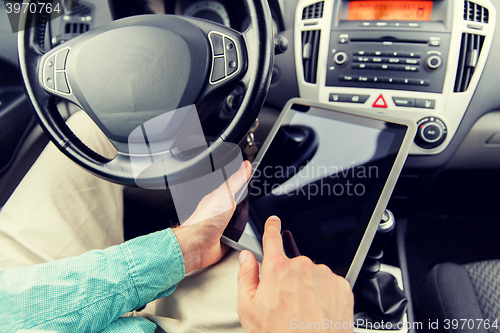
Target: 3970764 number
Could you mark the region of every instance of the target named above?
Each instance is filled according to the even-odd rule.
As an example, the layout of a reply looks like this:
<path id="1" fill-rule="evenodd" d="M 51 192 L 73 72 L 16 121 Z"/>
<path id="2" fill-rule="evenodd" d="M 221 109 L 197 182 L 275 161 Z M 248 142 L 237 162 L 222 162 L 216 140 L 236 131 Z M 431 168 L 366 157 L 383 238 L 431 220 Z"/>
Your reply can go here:
<path id="1" fill-rule="evenodd" d="M 461 330 L 466 329 L 473 330 L 483 328 L 487 330 L 491 328 L 499 329 L 498 319 L 492 321 L 488 319 L 445 319 L 443 325 L 445 330 L 450 330 L 450 329 L 454 330 L 461 329 Z"/>
<path id="2" fill-rule="evenodd" d="M 24 3 L 14 2 L 16 3 L 9 2 L 5 2 L 5 5 L 7 14 L 13 14 L 11 13 L 17 14 L 24 13 L 22 14 L 29 13 L 33 14 L 40 13 L 45 13 L 50 14 L 54 12 L 59 14 L 62 10 L 59 2 L 54 5 L 51 3 L 33 3 L 35 2 L 28 3 Z"/>

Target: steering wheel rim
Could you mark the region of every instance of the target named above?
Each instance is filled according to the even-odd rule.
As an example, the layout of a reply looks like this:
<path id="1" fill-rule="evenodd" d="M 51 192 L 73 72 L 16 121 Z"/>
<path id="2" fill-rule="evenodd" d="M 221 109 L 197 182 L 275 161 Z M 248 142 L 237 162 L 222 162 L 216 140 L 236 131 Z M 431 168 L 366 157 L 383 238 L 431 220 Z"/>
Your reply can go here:
<path id="1" fill-rule="evenodd" d="M 250 27 L 240 35 L 243 42 L 242 48 L 246 64 L 240 64 L 240 68 L 245 68 L 238 82 L 244 85 L 246 92 L 237 113 L 215 142 L 192 158 L 187 159 L 169 158 L 168 163 L 169 173 L 147 174 L 140 179 L 140 186 L 150 188 L 164 188 L 166 177 L 169 184 L 179 183 L 196 178 L 207 173 L 207 169 L 199 166 L 209 158 L 213 163 L 213 169 L 221 167 L 228 158 L 233 158 L 238 144 L 243 139 L 256 118 L 264 102 L 269 87 L 274 58 L 273 36 L 270 11 L 266 0 L 244 0 L 250 20 Z M 53 50 L 45 52 L 44 47 L 47 14 L 27 12 L 20 17 L 18 42 L 19 60 L 22 74 L 28 95 L 42 127 L 56 147 L 72 160 L 93 174 L 112 182 L 129 186 L 138 186 L 138 179 L 132 169 L 130 155 L 119 150 L 117 156 L 110 161 L 88 148 L 67 126 L 57 109 L 56 100 L 61 97 L 50 93 L 44 87 L 40 76 L 43 57 Z M 223 29 L 216 24 L 201 20 L 183 18 L 203 30 L 213 28 L 236 37 L 237 32 Z"/>

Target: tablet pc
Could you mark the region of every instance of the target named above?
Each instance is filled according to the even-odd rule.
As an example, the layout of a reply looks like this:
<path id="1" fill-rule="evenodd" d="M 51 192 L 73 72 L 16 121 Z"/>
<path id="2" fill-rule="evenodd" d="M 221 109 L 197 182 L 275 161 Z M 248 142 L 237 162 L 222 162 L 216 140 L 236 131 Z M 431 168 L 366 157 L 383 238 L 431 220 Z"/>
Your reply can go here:
<path id="1" fill-rule="evenodd" d="M 266 140 L 256 158 L 246 197 L 237 199 L 238 205 L 231 221 L 224 233 L 223 242 L 236 249 L 249 249 L 261 260 L 262 256 L 261 240 L 266 219 L 273 214 L 281 217 L 285 251 L 289 257 L 304 255 L 316 262 L 329 266 L 333 272 L 344 277 L 353 285 L 365 258 L 377 228 L 407 156 L 416 132 L 416 124 L 410 121 L 364 111 L 349 110 L 299 99 L 293 99 L 288 102 Z"/>

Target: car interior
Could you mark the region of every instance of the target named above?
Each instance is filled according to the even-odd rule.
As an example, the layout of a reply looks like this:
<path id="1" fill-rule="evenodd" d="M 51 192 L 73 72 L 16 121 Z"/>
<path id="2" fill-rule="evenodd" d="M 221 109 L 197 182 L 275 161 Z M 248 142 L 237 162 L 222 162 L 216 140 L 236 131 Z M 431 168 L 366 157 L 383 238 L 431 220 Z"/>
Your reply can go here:
<path id="1" fill-rule="evenodd" d="M 107 0 L 67 0 L 68 10 L 49 14 L 43 19 L 27 13 L 25 29 L 18 32 L 8 14 L 7 2 L 0 3 L 0 210 L 51 139 L 74 162 L 99 176 L 126 186 L 124 198 L 125 240 L 179 224 L 170 190 L 138 188 L 129 165 L 133 154 L 126 146 L 127 138 L 134 128 L 157 115 L 137 109 L 154 102 L 171 109 L 192 104 L 197 106 L 203 130 L 213 152 L 222 152 L 225 142 L 237 143 L 246 159 L 253 160 L 290 99 L 297 98 L 349 110 L 394 117 L 415 123 L 418 130 L 354 289 L 356 318 L 387 325 L 358 325 L 355 332 L 499 332 L 500 318 L 500 139 L 500 64 L 500 30 L 496 25 L 496 0 Z M 119 152 L 109 163 L 72 136 L 63 121 L 82 109 L 97 123 Z M 289 133 L 302 147 L 272 151 L 272 160 L 289 166 L 308 160 L 313 155 L 304 132 Z M 180 181 L 195 171 L 198 157 L 209 156 L 207 151 L 193 153 L 176 164 L 171 179 Z M 142 179 L 146 185 L 159 175 L 151 174 Z M 350 142 L 327 142 L 332 147 Z M 110 66 L 113 61 L 123 66 Z"/>

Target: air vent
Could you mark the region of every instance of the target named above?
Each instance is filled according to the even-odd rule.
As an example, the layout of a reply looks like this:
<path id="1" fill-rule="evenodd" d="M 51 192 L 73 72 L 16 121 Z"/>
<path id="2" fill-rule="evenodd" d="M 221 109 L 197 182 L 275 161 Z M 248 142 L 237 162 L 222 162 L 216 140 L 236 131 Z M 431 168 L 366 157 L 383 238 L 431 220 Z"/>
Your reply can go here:
<path id="1" fill-rule="evenodd" d="M 484 23 L 488 23 L 489 19 L 489 13 L 488 9 L 473 2 L 469 1 L 464 1 L 464 20 L 468 21 Z"/>
<path id="2" fill-rule="evenodd" d="M 459 61 L 458 66 L 454 92 L 465 92 L 468 88 L 473 75 L 476 68 L 479 57 L 481 52 L 485 37 L 480 35 L 465 33 L 462 34 L 462 38 Z"/>
<path id="3" fill-rule="evenodd" d="M 67 23 L 65 26 L 65 33 L 68 34 L 81 34 L 86 32 L 89 31 L 90 27 L 90 25 L 86 23 Z"/>
<path id="4" fill-rule="evenodd" d="M 320 38 L 321 30 L 314 30 L 310 31 L 302 31 L 302 54 L 303 62 L 304 80 L 309 83 L 316 83 L 317 72 L 318 64 L 318 59 Z"/>
<path id="5" fill-rule="evenodd" d="M 302 20 L 311 19 L 316 19 L 321 18 L 323 17 L 324 1 L 322 1 L 313 4 L 303 9 Z"/>

